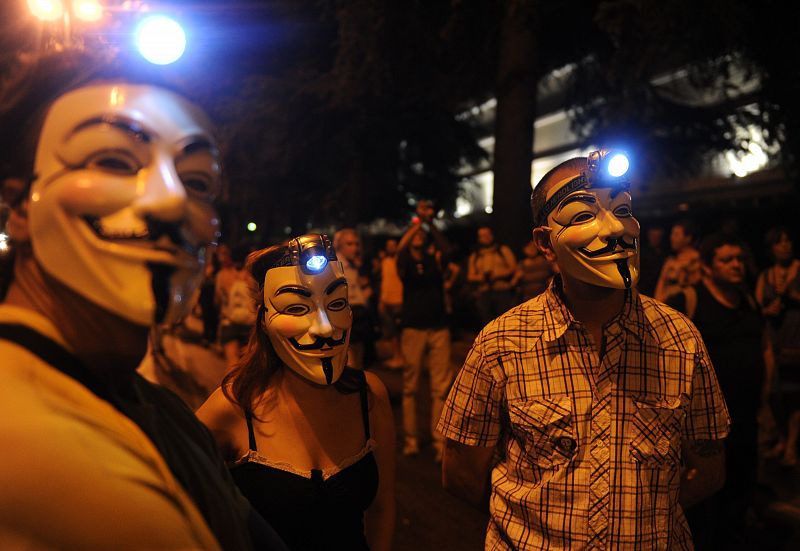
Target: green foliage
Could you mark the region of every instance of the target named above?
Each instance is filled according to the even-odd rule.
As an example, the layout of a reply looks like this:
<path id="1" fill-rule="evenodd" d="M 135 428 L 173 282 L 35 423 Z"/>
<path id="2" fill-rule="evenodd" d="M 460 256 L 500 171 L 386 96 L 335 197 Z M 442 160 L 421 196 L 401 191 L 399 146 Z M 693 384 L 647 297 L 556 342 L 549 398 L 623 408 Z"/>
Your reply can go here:
<path id="1" fill-rule="evenodd" d="M 791 66 L 800 49 L 793 27 L 799 18 L 796 4 L 772 1 L 754 3 L 741 0 L 678 0 L 667 2 L 652 0 L 618 0 L 598 2 L 595 21 L 606 34 L 589 55 L 579 60 L 572 76 L 570 99 L 575 125 L 587 143 L 606 143 L 618 141 L 637 145 L 651 181 L 664 182 L 699 172 L 712 154 L 731 149 L 746 151 L 751 137 L 740 129 L 753 125 L 761 129 L 767 146 L 780 150 L 785 167 L 794 167 L 800 119 L 790 107 L 800 88 Z"/>

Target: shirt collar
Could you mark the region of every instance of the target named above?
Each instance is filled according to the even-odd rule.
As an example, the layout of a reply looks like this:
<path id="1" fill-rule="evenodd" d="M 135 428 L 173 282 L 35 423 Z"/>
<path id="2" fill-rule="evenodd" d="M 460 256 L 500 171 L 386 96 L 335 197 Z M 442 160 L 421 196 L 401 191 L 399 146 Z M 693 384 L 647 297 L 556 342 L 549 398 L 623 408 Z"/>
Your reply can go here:
<path id="1" fill-rule="evenodd" d="M 571 326 L 578 323 L 566 305 L 563 295 L 563 290 L 561 276 L 556 273 L 545 292 L 545 300 L 548 307 L 545 313 L 544 326 L 542 337 L 545 341 L 554 341 L 560 338 Z M 628 289 L 625 294 L 625 301 L 620 312 L 608 322 L 607 326 L 617 323 L 628 332 L 641 340 L 645 335 L 646 327 L 644 310 L 637 291 L 633 289 Z"/>

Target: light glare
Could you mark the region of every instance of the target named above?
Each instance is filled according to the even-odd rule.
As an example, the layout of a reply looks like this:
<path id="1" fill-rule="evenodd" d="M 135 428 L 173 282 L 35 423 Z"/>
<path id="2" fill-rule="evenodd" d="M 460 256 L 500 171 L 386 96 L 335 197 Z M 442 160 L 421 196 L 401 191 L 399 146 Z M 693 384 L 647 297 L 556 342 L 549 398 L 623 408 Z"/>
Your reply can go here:
<path id="1" fill-rule="evenodd" d="M 55 21 L 59 19 L 63 16 L 64 10 L 63 2 L 60 0 L 28 0 L 28 5 L 31 12 L 36 18 L 45 21 Z"/>
<path id="2" fill-rule="evenodd" d="M 248 231 L 252 232 L 256 231 L 257 227 L 257 224 L 253 222 L 249 222 L 246 227 Z"/>
<path id="3" fill-rule="evenodd" d="M 83 21 L 90 22 L 95 22 L 101 19 L 103 15 L 103 9 L 98 0 L 73 0 L 73 11 L 76 17 L 77 18 Z"/>
<path id="4" fill-rule="evenodd" d="M 162 15 L 154 15 L 146 18 L 139 25 L 136 31 L 136 44 L 142 56 L 151 63 L 159 65 L 165 65 L 175 62 L 183 55 L 186 45 L 186 35 L 180 25 L 174 20 Z"/>
<path id="5" fill-rule="evenodd" d="M 324 268 L 327 263 L 327 258 L 322 255 L 314 255 L 308 259 L 306 263 L 306 267 L 310 270 L 317 272 Z"/>
<path id="6" fill-rule="evenodd" d="M 611 177 L 619 177 L 623 175 L 628 171 L 629 167 L 629 162 L 626 156 L 622 154 L 616 154 L 609 160 L 608 167 L 608 171 Z"/>

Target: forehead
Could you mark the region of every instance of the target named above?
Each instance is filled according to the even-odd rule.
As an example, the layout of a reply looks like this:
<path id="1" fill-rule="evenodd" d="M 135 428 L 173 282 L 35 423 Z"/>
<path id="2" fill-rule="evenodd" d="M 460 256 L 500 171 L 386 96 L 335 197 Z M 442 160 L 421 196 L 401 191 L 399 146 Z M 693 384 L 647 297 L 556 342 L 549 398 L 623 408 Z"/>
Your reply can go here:
<path id="1" fill-rule="evenodd" d="M 742 254 L 743 250 L 741 246 L 733 244 L 723 244 L 723 245 L 715 249 L 714 259 L 717 259 L 732 256 L 737 256 Z"/>
<path id="2" fill-rule="evenodd" d="M 189 136 L 198 135 L 210 138 L 211 132 L 210 124 L 200 110 L 183 98 L 167 90 L 153 86 L 120 83 L 116 84 L 100 84 L 83 87 L 67 93 L 57 99 L 49 109 L 42 131 L 42 139 L 56 139 L 60 141 L 76 129 L 94 120 L 113 119 L 124 119 L 138 124 L 156 140 L 174 141 Z"/>
<path id="3" fill-rule="evenodd" d="M 331 261 L 321 273 L 312 275 L 306 274 L 301 271 L 299 267 L 293 266 L 287 266 L 269 269 L 265 274 L 264 287 L 264 293 L 269 296 L 273 295 L 281 288 L 288 285 L 300 287 L 312 290 L 324 290 L 328 285 L 336 280 L 345 277 L 340 262 Z"/>

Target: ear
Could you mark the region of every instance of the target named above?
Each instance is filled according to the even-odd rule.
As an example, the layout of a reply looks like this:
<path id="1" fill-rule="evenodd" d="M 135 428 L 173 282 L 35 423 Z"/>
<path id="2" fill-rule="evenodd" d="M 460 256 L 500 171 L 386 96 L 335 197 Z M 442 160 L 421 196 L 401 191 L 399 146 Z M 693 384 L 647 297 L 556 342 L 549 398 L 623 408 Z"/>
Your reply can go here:
<path id="1" fill-rule="evenodd" d="M 533 229 L 533 240 L 537 248 L 544 257 L 550 262 L 555 262 L 556 258 L 556 255 L 551 242 L 550 236 L 552 230 L 544 225 Z"/>

